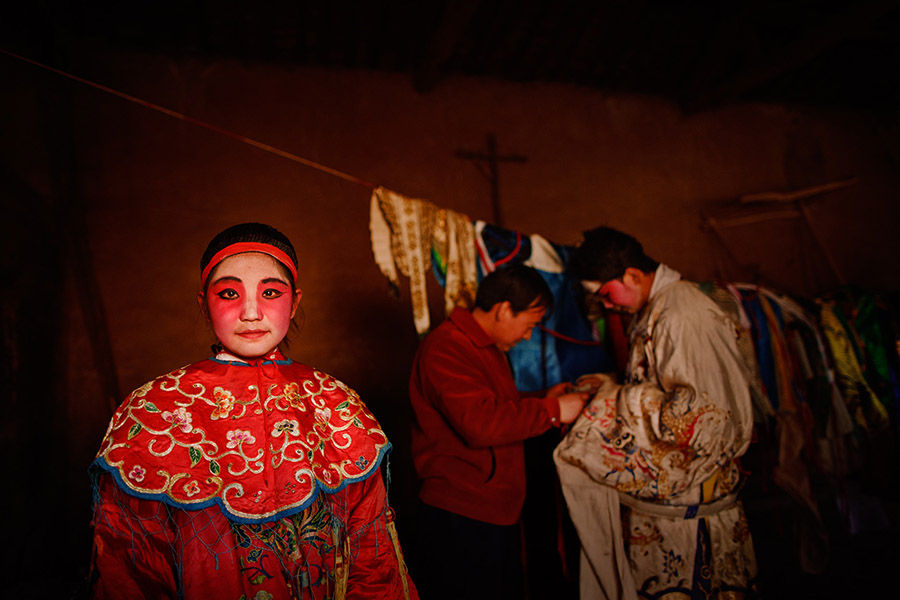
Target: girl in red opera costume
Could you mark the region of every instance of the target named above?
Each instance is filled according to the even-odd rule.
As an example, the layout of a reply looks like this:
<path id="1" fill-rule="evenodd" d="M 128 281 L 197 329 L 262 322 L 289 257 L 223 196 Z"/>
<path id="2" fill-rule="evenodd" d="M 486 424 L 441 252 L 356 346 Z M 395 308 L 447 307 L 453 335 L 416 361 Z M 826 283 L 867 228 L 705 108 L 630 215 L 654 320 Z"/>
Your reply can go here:
<path id="1" fill-rule="evenodd" d="M 269 226 L 249 222 L 225 230 L 213 239 L 202 258 L 199 302 L 219 342 L 214 357 L 170 372 L 136 389 L 114 414 L 95 462 L 94 554 L 91 572 L 94 598 L 165 598 L 251 600 L 390 598 L 418 598 L 407 573 L 379 468 L 391 446 L 377 422 L 353 390 L 331 376 L 286 358 L 279 350 L 300 300 L 295 252 L 288 238 Z"/>

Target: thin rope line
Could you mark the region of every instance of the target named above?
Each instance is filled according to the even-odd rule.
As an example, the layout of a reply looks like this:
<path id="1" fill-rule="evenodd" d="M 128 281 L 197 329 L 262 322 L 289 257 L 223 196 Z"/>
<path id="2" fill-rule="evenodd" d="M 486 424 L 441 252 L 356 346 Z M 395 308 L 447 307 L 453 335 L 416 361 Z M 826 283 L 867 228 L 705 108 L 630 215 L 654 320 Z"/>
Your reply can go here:
<path id="1" fill-rule="evenodd" d="M 378 187 L 372 183 L 343 172 L 236 133 L 230 131 L 128 94 L 41 63 L 1 48 L 0 52 L 6 55 L 72 80 L 119 97 L 131 102 L 223 135 L 270 153 L 363 186 L 373 189 Z"/>
<path id="2" fill-rule="evenodd" d="M 590 340 L 579 340 L 553 330 L 539 324 L 538 327 L 543 331 L 557 338 L 570 343 L 587 346 L 599 346 L 603 344 L 601 342 Z"/>

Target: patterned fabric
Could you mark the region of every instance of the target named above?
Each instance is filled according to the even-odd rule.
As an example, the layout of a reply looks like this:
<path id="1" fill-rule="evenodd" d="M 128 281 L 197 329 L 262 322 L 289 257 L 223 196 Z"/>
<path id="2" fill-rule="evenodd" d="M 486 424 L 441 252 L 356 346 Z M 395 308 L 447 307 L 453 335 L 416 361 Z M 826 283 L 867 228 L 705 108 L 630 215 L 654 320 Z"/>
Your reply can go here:
<path id="1" fill-rule="evenodd" d="M 571 248 L 554 244 L 537 234 L 529 235 L 477 221 L 475 225 L 475 239 L 478 250 L 480 271 L 485 274 L 512 264 L 523 264 L 537 270 L 549 287 L 554 299 L 554 308 L 529 339 L 520 341 L 508 353 L 517 389 L 527 392 L 545 389 L 560 381 L 570 381 L 584 373 L 611 369 L 613 364 L 604 347 L 594 342 L 592 325 L 584 316 L 580 306 L 580 285 L 574 285 L 564 270 Z"/>
<path id="2" fill-rule="evenodd" d="M 152 381 L 133 392 L 115 413 L 95 463 L 93 594 L 94 598 L 232 598 L 236 600 L 383 598 L 416 598 L 416 591 L 408 577 L 378 466 L 391 447 L 376 421 L 352 390 L 323 372 L 287 360 L 277 350 L 264 359 L 245 364 L 226 354 L 176 370 Z"/>
<path id="3" fill-rule="evenodd" d="M 759 367 L 753 347 L 753 339 L 751 329 L 752 323 L 743 309 L 738 291 L 733 287 L 723 287 L 710 283 L 701 283 L 698 288 L 712 299 L 716 304 L 734 323 L 738 348 L 746 368 L 746 377 L 750 386 L 750 390 L 754 411 L 754 420 L 759 423 L 764 422 L 775 415 L 775 411 L 770 402 L 762 384 Z"/>
<path id="4" fill-rule="evenodd" d="M 889 416 L 886 409 L 870 386 L 864 375 L 849 333 L 837 315 L 833 303 L 820 299 L 820 321 L 833 358 L 838 384 L 849 409 L 857 425 L 865 430 L 872 429 L 876 430 L 886 428 L 889 423 Z"/>
<path id="5" fill-rule="evenodd" d="M 278 352 L 255 365 L 212 359 L 173 371 L 152 381 L 133 392 L 114 414 L 94 464 L 112 473 L 122 488 L 138 497 L 162 501 L 174 506 L 196 509 L 218 504 L 234 521 L 259 522 L 301 510 L 310 504 L 318 491 L 333 492 L 351 482 L 365 479 L 376 471 L 390 444 L 376 421 L 354 392 L 333 378 L 310 367 L 284 359 Z"/>
<path id="6" fill-rule="evenodd" d="M 892 315 L 884 299 L 872 293 L 859 293 L 853 314 L 852 326 L 857 333 L 865 355 L 865 373 L 872 388 L 890 414 L 896 417 L 897 401 L 900 397 L 900 388 L 898 388 L 898 361 L 896 341 L 892 333 Z"/>
<path id="7" fill-rule="evenodd" d="M 740 478 L 735 459 L 745 452 L 750 442 L 753 416 L 745 366 L 736 342 L 734 323 L 695 284 L 680 281 L 680 274 L 660 264 L 647 303 L 631 326 L 627 383 L 623 386 L 601 375 L 601 388 L 555 453 L 570 513 L 581 537 L 587 563 L 593 567 L 582 581 L 582 597 L 635 598 L 634 589 L 643 598 L 736 597 L 751 592 L 757 567 L 747 524 L 740 502 L 712 514 L 693 519 L 697 508 L 736 492 Z M 618 506 L 617 494 L 664 506 L 680 507 L 684 518 L 668 518 Z M 618 515 L 622 518 L 621 539 L 609 538 L 597 544 L 584 542 L 601 532 L 614 537 Z M 623 579 L 622 556 L 627 556 L 628 577 Z M 612 559 L 614 568 L 602 567 Z M 596 523 L 603 514 L 604 524 Z"/>
<path id="8" fill-rule="evenodd" d="M 372 194 L 370 205 L 370 227 L 373 255 L 382 272 L 396 289 L 399 284 L 397 270 L 409 279 L 415 326 L 420 336 L 430 329 L 425 274 L 432 264 L 432 255 L 440 263 L 445 279 L 445 310 L 448 315 L 456 305 L 470 307 L 474 300 L 477 283 L 474 230 L 471 220 L 464 215 L 438 207 L 424 200 L 408 198 L 379 186 Z"/>
<path id="9" fill-rule="evenodd" d="M 829 543 L 825 524 L 820 513 L 812 476 L 814 466 L 831 476 L 847 474 L 851 447 L 845 438 L 854 428 L 829 365 L 823 339 L 813 317 L 805 308 L 789 297 L 756 284 L 735 283 L 744 305 L 752 315 L 759 343 L 757 351 L 767 356 L 769 385 L 772 394 L 781 399 L 776 414 L 768 426 L 757 429 L 756 470 L 766 487 L 770 481 L 788 493 L 796 503 L 788 510 L 775 513 L 774 518 L 784 520 L 779 527 L 791 532 L 788 538 L 804 573 L 822 573 L 829 563 Z"/>
<path id="10" fill-rule="evenodd" d="M 520 232 L 503 228 L 481 221 L 476 221 L 474 226 L 475 230 L 475 240 L 481 273 L 486 274 L 491 272 L 504 265 L 521 264 L 530 258 L 532 253 L 531 239 Z"/>

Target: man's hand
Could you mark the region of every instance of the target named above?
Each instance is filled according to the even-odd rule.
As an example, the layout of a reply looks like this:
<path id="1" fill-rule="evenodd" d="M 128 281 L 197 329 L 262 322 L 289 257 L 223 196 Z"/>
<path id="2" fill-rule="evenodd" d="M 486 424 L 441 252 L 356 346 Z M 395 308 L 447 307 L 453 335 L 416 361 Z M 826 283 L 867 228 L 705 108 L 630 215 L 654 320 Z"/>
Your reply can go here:
<path id="1" fill-rule="evenodd" d="M 561 382 L 549 388 L 546 392 L 546 397 L 558 397 L 568 392 L 570 388 L 570 384 L 567 382 Z"/>
<path id="2" fill-rule="evenodd" d="M 615 377 L 611 374 L 599 373 L 580 376 L 575 383 L 574 390 L 587 392 L 593 395 L 605 384 L 609 382 L 615 383 Z"/>
<path id="3" fill-rule="evenodd" d="M 584 405 L 589 397 L 589 394 L 582 392 L 576 392 L 558 396 L 561 423 L 568 424 L 574 421 L 579 415 Z"/>

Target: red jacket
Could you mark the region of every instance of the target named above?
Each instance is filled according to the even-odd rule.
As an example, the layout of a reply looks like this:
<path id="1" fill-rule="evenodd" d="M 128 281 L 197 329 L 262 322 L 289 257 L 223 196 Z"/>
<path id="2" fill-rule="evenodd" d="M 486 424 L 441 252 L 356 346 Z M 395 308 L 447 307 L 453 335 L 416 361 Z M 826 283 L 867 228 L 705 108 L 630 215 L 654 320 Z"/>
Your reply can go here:
<path id="1" fill-rule="evenodd" d="M 525 473 L 523 440 L 540 434 L 559 422 L 558 401 L 554 398 L 521 397 L 515 386 L 507 358 L 496 346 L 467 310 L 456 308 L 445 321 L 426 337 L 416 355 L 410 382 L 410 397 L 415 416 L 412 432 L 412 447 L 414 462 L 421 484 L 419 497 L 427 504 L 473 519 L 499 525 L 509 525 L 518 521 L 525 496 Z"/>
<path id="2" fill-rule="evenodd" d="M 245 363 L 224 355 L 173 371 L 137 389 L 115 412 L 95 463 L 97 474 L 94 519 L 94 598 L 264 599 L 269 600 L 343 598 L 341 591 L 346 586 L 346 600 L 418 598 L 407 573 L 378 465 L 391 446 L 377 422 L 353 390 L 328 375 L 287 359 L 276 351 L 266 359 Z"/>

